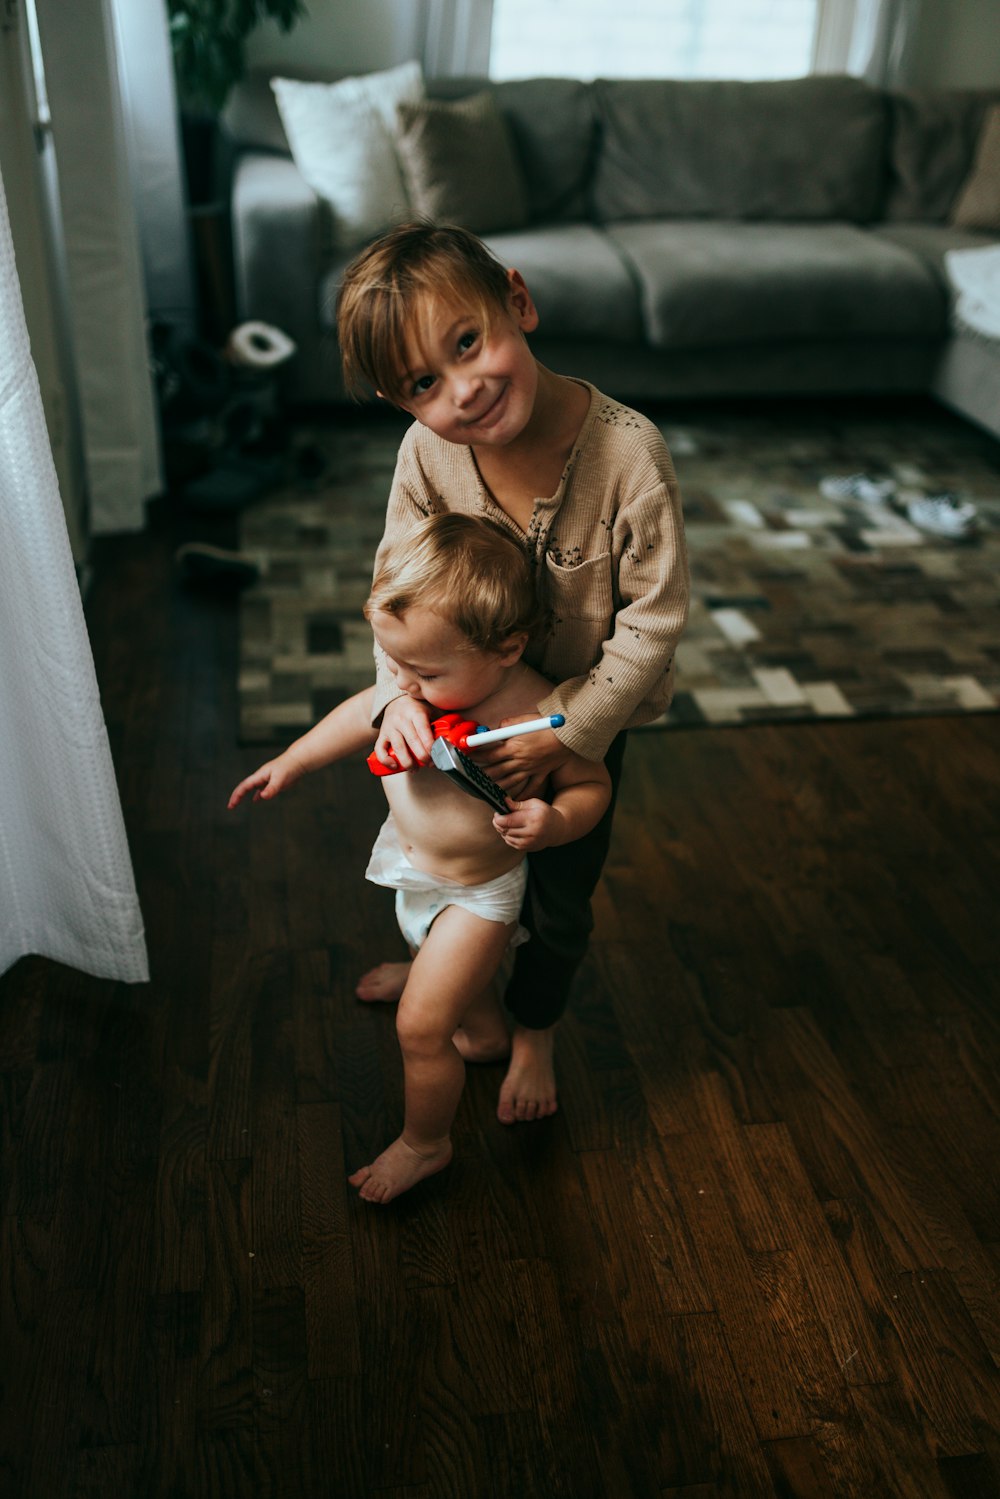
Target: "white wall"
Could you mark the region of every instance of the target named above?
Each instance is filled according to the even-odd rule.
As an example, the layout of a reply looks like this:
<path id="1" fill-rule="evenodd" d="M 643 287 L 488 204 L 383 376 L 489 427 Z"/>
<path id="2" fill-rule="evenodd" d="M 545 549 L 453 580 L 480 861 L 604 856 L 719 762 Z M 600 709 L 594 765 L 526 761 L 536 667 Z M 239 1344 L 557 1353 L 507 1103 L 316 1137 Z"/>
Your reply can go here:
<path id="1" fill-rule="evenodd" d="M 913 59 L 913 82 L 919 86 L 955 88 L 1000 86 L 1000 0 L 923 0 Z"/>
<path id="2" fill-rule="evenodd" d="M 286 37 L 273 22 L 262 25 L 249 40 L 247 51 L 248 67 L 253 70 L 275 66 L 342 75 L 383 69 L 422 55 L 425 0 L 308 0 L 308 14 Z"/>
<path id="3" fill-rule="evenodd" d="M 284 37 L 272 22 L 263 27 L 249 40 L 248 59 L 252 69 L 282 66 L 341 75 L 387 67 L 422 54 L 422 27 L 428 0 L 309 0 L 309 15 Z M 1000 0 L 922 0 L 913 53 L 913 84 L 922 87 L 1000 87 Z"/>

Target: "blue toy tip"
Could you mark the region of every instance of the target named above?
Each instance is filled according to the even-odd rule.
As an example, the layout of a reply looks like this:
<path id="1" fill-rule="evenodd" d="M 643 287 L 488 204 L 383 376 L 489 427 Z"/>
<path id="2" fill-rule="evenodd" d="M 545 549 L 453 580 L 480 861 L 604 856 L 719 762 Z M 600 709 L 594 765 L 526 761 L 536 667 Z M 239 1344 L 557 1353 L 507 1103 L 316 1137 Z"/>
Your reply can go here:
<path id="1" fill-rule="evenodd" d="M 561 714 L 556 714 L 551 716 L 550 721 L 550 726 L 553 728 L 562 727 L 565 723 L 565 716 Z"/>

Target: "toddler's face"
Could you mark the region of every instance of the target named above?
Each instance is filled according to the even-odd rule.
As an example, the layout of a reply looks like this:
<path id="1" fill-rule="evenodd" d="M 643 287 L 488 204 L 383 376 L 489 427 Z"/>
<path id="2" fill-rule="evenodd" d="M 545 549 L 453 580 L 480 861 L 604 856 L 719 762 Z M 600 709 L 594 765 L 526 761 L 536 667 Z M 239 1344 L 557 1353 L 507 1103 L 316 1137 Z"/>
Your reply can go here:
<path id="1" fill-rule="evenodd" d="M 472 646 L 454 625 L 432 610 L 415 605 L 400 616 L 374 610 L 370 621 L 376 640 L 387 656 L 389 669 L 402 691 L 446 712 L 473 708 L 498 689 L 505 671 L 520 654 L 520 646 L 496 653 L 484 651 Z"/>
<path id="2" fill-rule="evenodd" d="M 422 308 L 415 335 L 405 350 L 403 387 L 397 401 L 419 421 L 447 441 L 469 446 L 502 447 L 516 439 L 528 424 L 533 411 L 537 387 L 537 365 L 523 335 L 537 326 L 537 313 L 519 274 L 511 271 L 511 301 L 507 313 L 494 313 L 488 333 L 475 313 L 449 302 L 435 300 Z"/>

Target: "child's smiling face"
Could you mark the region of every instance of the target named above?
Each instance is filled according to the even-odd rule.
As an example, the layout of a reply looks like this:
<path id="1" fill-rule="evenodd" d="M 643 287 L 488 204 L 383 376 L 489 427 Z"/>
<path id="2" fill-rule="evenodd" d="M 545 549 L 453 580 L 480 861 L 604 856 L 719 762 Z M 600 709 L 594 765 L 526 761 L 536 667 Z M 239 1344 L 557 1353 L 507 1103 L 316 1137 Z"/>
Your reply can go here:
<path id="1" fill-rule="evenodd" d="M 518 272 L 509 272 L 511 291 L 508 311 L 494 313 L 488 330 L 477 313 L 437 298 L 421 306 L 417 329 L 404 352 L 404 371 L 396 402 L 444 440 L 468 446 L 502 447 L 518 438 L 529 423 L 534 407 L 538 381 L 537 365 L 524 336 L 538 325 L 535 307 Z"/>
<path id="2" fill-rule="evenodd" d="M 515 636 L 496 652 L 478 649 L 449 621 L 432 609 L 414 605 L 399 615 L 380 610 L 373 611 L 370 621 L 377 642 L 386 655 L 389 668 L 400 690 L 437 708 L 449 711 L 472 708 L 492 695 L 500 687 L 505 671 L 520 657 L 527 635 Z"/>

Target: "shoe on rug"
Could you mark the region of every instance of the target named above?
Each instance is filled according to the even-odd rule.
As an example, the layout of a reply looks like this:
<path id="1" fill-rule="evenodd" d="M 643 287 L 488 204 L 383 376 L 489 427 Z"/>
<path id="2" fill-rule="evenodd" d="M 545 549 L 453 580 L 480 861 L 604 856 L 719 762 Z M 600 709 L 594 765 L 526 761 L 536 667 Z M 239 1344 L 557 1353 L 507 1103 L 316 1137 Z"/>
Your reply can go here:
<path id="1" fill-rule="evenodd" d="M 952 492 L 944 492 L 914 499 L 905 506 L 905 513 L 913 525 L 931 534 L 949 539 L 961 539 L 969 536 L 976 530 L 978 515 L 975 505 Z"/>
<path id="2" fill-rule="evenodd" d="M 260 567 L 254 559 L 246 554 L 221 548 L 207 543 L 187 543 L 178 548 L 174 555 L 175 565 L 186 581 L 192 582 L 241 587 L 256 581 L 260 575 Z"/>
<path id="3" fill-rule="evenodd" d="M 851 500 L 874 506 L 885 506 L 895 494 L 896 484 L 892 478 L 874 479 L 870 476 L 860 472 L 845 476 L 832 476 L 821 479 L 819 485 L 820 492 L 826 499 L 836 501 Z"/>

